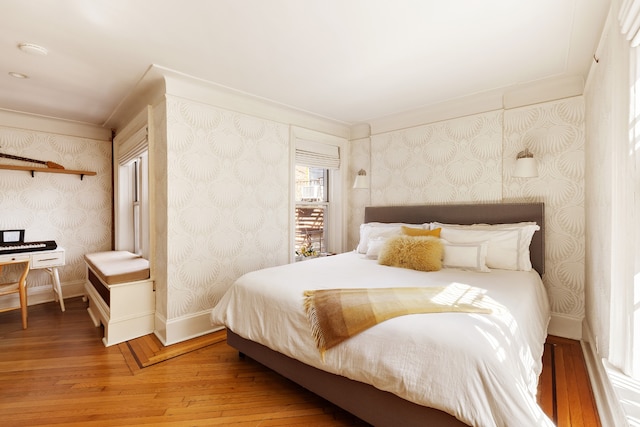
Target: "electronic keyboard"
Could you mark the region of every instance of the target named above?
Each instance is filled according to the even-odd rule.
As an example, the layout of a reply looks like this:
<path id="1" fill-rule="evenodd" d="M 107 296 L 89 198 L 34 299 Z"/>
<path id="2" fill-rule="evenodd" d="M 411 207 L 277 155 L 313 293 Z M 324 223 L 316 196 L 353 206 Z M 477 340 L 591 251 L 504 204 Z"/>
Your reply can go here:
<path id="1" fill-rule="evenodd" d="M 50 250 L 53 250 L 57 248 L 56 242 L 52 240 L 48 241 L 42 241 L 30 242 L 16 243 L 18 242 L 10 243 L 4 243 L 0 244 L 0 255 L 16 253 L 30 252 Z"/>

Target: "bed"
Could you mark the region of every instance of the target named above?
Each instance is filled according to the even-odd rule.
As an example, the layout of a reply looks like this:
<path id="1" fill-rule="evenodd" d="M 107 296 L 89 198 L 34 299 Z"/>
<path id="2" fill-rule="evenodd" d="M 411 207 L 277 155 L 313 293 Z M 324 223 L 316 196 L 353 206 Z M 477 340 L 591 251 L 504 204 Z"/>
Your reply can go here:
<path id="1" fill-rule="evenodd" d="M 358 248 L 353 252 L 270 268 L 246 274 L 237 280 L 212 311 L 212 324 L 226 326 L 228 343 L 239 351 L 375 426 L 508 426 L 553 426 L 536 402 L 537 381 L 542 368 L 541 360 L 550 316 L 548 300 L 541 278 L 544 271 L 544 204 L 514 204 L 480 204 L 367 207 Z M 495 309 L 490 314 L 449 312 L 398 316 L 380 323 L 323 352 L 319 351 L 304 308 L 303 293 L 308 290 L 386 288 L 438 286 L 447 289 L 462 287 L 481 291 Z M 481 237 L 486 230 L 513 230 L 513 224 L 533 224 L 538 228 L 527 241 L 527 259 L 518 258 L 516 269 L 491 268 L 487 271 L 445 266 L 441 270 L 428 272 L 382 265 L 362 248 L 364 228 L 404 225 L 426 229 L 440 228 L 449 239 L 475 228 L 464 226 L 475 224 L 499 224 L 477 226 Z M 370 250 L 374 237 L 368 236 Z M 488 243 L 482 241 L 485 252 Z"/>

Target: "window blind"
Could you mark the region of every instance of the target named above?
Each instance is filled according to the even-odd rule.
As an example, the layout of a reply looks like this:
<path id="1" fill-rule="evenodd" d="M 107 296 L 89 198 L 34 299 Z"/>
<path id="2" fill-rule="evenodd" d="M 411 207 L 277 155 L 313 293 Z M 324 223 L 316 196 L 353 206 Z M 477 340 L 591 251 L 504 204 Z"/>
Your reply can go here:
<path id="1" fill-rule="evenodd" d="M 327 169 L 340 169 L 340 151 L 338 146 L 314 141 L 298 139 L 296 142 L 295 157 L 295 161 L 297 165 Z"/>
<path id="2" fill-rule="evenodd" d="M 144 152 L 148 150 L 148 138 L 147 127 L 144 126 L 122 142 L 118 148 L 118 163 L 121 165 L 125 165 L 141 156 Z"/>

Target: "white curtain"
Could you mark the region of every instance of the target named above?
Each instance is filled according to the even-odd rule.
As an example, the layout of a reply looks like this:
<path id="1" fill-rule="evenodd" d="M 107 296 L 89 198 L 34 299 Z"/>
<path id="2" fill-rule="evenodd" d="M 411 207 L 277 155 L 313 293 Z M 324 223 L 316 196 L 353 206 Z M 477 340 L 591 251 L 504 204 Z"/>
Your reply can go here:
<path id="1" fill-rule="evenodd" d="M 618 17 L 620 23 L 621 31 L 631 43 L 631 48 L 640 45 L 640 0 L 624 0 L 621 6 Z"/>
<path id="2" fill-rule="evenodd" d="M 618 16 L 621 32 L 629 43 L 621 46 L 617 59 L 620 67 L 616 97 L 622 101 L 619 109 L 611 113 L 620 120 L 621 129 L 619 133 L 614 133 L 613 156 L 614 184 L 612 190 L 612 210 L 610 332 L 611 339 L 608 360 L 628 375 L 640 378 L 640 347 L 640 338 L 634 338 L 640 331 L 640 325 L 637 326 L 634 289 L 640 282 L 640 226 L 636 225 L 640 209 L 640 201 L 638 164 L 640 157 L 637 153 L 640 147 L 640 71 L 638 49 L 640 42 L 640 0 L 623 0 Z"/>

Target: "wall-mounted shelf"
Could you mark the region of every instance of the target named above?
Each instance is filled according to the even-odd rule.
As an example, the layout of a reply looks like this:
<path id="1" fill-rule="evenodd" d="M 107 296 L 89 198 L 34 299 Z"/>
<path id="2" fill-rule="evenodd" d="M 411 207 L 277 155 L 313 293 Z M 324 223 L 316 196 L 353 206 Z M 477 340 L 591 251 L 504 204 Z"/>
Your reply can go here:
<path id="1" fill-rule="evenodd" d="M 91 171 L 73 170 L 53 168 L 35 167 L 22 166 L 12 165 L 0 165 L 0 169 L 13 170 L 17 170 L 31 172 L 31 176 L 34 178 L 35 172 L 56 173 L 65 174 L 71 174 L 80 175 L 81 181 L 85 175 L 90 176 L 96 175 L 96 172 Z"/>

